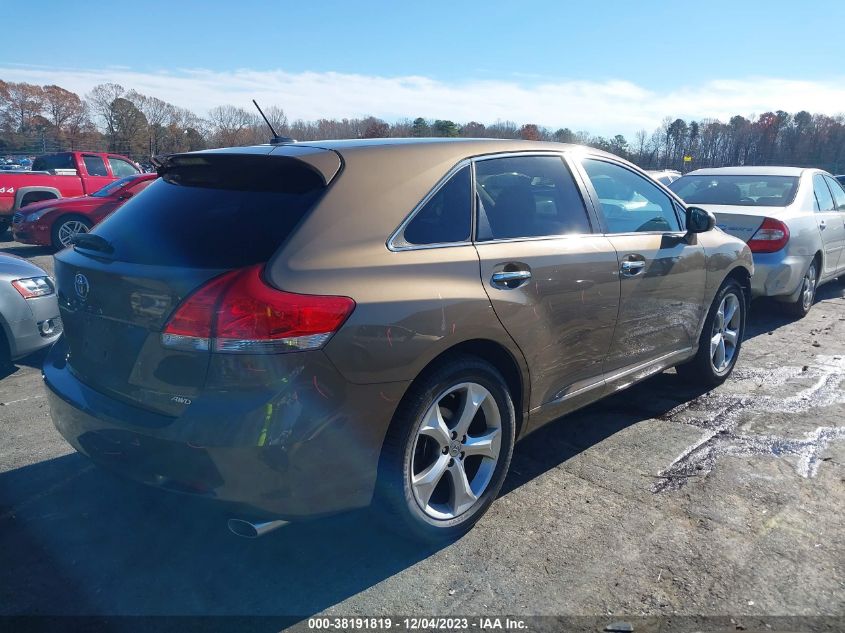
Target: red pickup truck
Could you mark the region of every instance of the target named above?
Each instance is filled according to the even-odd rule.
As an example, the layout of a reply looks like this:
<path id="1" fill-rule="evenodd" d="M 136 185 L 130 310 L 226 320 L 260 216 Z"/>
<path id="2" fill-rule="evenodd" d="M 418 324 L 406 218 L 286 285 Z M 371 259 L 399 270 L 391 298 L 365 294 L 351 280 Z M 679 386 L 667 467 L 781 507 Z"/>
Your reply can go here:
<path id="1" fill-rule="evenodd" d="M 138 165 L 124 156 L 106 153 L 86 152 L 63 152 L 39 157 L 35 159 L 31 172 L 0 172 L 0 234 L 7 229 L 15 212 L 28 204 L 44 200 L 84 195 L 95 192 L 116 179 L 142 172 Z"/>

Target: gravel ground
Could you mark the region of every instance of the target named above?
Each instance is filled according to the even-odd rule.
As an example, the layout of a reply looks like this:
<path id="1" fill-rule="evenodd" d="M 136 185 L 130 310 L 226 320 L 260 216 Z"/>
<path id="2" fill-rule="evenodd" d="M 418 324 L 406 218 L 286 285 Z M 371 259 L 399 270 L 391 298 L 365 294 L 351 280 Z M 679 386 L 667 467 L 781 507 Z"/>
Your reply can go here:
<path id="1" fill-rule="evenodd" d="M 468 536 L 440 550 L 423 549 L 385 534 L 364 512 L 286 527 L 254 542 L 230 536 L 217 509 L 112 478 L 72 451 L 50 424 L 39 372 L 41 354 L 21 361 L 0 382 L 0 615 L 42 614 L 123 615 L 434 615 L 481 614 L 599 616 L 609 621 L 643 616 L 733 616 L 737 628 L 759 616 L 832 616 L 830 630 L 845 626 L 845 390 L 845 285 L 835 282 L 824 286 L 809 317 L 795 323 L 781 316 L 769 302 L 755 302 L 737 371 L 724 386 L 706 394 L 688 389 L 669 371 L 538 431 L 518 445 L 506 487 L 488 514 Z M 25 256 L 50 270 L 50 252 L 6 241 L 3 250 Z"/>

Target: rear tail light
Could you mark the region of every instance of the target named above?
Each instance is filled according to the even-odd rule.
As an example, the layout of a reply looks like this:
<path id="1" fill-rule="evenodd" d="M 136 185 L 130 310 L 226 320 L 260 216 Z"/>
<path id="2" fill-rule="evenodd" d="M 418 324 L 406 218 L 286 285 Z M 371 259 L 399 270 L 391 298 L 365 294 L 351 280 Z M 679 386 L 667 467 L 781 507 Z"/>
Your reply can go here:
<path id="1" fill-rule="evenodd" d="M 272 288 L 261 279 L 262 264 L 229 272 L 211 280 L 185 299 L 177 308 L 163 330 L 161 339 L 165 346 L 178 349 L 238 353 L 273 353 L 289 351 L 315 349 L 322 347 L 353 311 L 356 303 L 349 297 L 294 294 Z"/>
<path id="2" fill-rule="evenodd" d="M 761 225 L 748 242 L 748 245 L 751 251 L 757 253 L 772 253 L 780 250 L 785 247 L 790 238 L 789 230 L 786 224 L 773 218 L 766 217 Z"/>

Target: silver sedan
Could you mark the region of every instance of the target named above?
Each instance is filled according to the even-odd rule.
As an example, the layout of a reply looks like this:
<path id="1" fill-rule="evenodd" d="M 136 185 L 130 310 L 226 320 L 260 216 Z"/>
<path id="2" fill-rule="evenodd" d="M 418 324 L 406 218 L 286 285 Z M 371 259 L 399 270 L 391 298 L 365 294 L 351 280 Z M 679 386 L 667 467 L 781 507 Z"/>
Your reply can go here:
<path id="1" fill-rule="evenodd" d="M 654 179 L 664 185 L 668 186 L 673 182 L 681 178 L 682 174 L 680 171 L 666 169 L 668 170 L 649 170 L 645 172 Z"/>
<path id="2" fill-rule="evenodd" d="M 835 178 L 822 170 L 788 167 L 732 167 L 695 170 L 672 183 L 669 187 L 689 204 L 704 208 L 716 214 L 718 228 L 747 242 L 753 254 L 755 271 L 752 281 L 752 293 L 756 296 L 772 296 L 783 303 L 788 312 L 801 318 L 810 310 L 818 286 L 845 273 L 845 190 Z"/>
<path id="3" fill-rule="evenodd" d="M 32 353 L 52 344 L 60 335 L 62 328 L 53 281 L 43 269 L 21 258 L 7 254 L 0 254 L 0 363 L 4 364 Z"/>

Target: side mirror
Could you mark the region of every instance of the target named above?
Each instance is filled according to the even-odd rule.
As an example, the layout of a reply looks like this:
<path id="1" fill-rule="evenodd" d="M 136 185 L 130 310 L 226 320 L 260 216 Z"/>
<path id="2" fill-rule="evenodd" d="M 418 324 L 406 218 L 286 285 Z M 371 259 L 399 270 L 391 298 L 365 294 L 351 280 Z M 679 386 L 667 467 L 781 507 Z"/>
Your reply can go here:
<path id="1" fill-rule="evenodd" d="M 688 207 L 686 214 L 686 222 L 687 232 L 693 234 L 706 232 L 712 230 L 716 224 L 715 216 L 709 211 L 696 207 Z"/>

